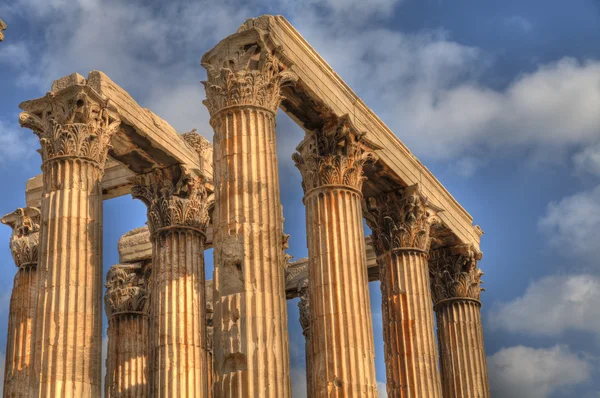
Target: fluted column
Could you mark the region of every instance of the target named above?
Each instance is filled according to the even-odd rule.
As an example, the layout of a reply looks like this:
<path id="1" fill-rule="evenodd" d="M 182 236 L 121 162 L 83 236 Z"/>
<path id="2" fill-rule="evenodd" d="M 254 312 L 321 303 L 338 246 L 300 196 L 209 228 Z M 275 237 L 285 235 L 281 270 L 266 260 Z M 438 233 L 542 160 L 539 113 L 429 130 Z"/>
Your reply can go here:
<path id="1" fill-rule="evenodd" d="M 179 165 L 164 169 L 157 169 L 151 173 L 133 177 L 132 196 L 143 201 L 148 208 L 148 224 L 152 239 L 153 256 L 150 283 L 150 384 L 150 397 L 208 397 L 206 337 L 204 253 L 205 233 L 209 222 L 208 209 L 208 195 L 202 178 L 193 176 Z"/>
<path id="2" fill-rule="evenodd" d="M 211 115 L 210 123 L 214 130 L 213 149 L 214 163 L 215 209 L 213 214 L 214 236 L 214 337 L 215 397 L 269 397 L 286 398 L 291 396 L 290 371 L 288 344 L 286 297 L 284 283 L 283 222 L 276 152 L 275 115 L 281 99 L 280 88 L 284 84 L 295 80 L 295 75 L 287 70 L 263 43 L 238 41 L 234 44 L 223 42 L 203 56 L 203 66 L 208 70 L 208 81 L 204 82 L 207 98 L 204 102 Z"/>
<path id="3" fill-rule="evenodd" d="M 34 332 L 34 366 L 32 378 L 33 396 L 48 397 L 62 396 L 97 397 L 101 395 L 102 247 L 102 197 L 101 182 L 111 138 L 120 123 L 106 101 L 89 86 L 73 85 L 43 98 L 22 103 L 20 121 L 22 126 L 31 128 L 40 138 L 42 159 L 43 183 L 38 275 L 39 279 L 39 291 Z"/>
<path id="4" fill-rule="evenodd" d="M 305 372 L 306 374 L 307 396 L 311 395 L 314 389 L 312 366 L 312 347 L 310 331 L 310 306 L 308 284 L 308 280 L 304 280 L 300 285 L 298 289 L 300 299 L 298 303 L 300 317 L 299 319 L 303 334 L 305 338 L 305 352 L 306 368 Z"/>
<path id="5" fill-rule="evenodd" d="M 145 398 L 149 396 L 147 365 L 149 344 L 148 339 L 148 303 L 147 276 L 140 262 L 133 264 L 119 264 L 112 267 L 108 272 L 107 277 L 105 299 L 105 309 L 108 319 L 108 342 L 106 363 L 105 396 L 112 398 Z"/>
<path id="6" fill-rule="evenodd" d="M 31 397 L 30 383 L 32 354 L 32 343 L 31 336 L 33 331 L 38 292 L 37 273 L 40 213 L 38 208 L 20 208 L 2 218 L 2 223 L 9 225 L 13 230 L 10 242 L 10 246 L 15 264 L 18 268 L 10 301 L 7 338 L 4 383 L 3 393 L 5 398 L 27 398 Z"/>
<path id="7" fill-rule="evenodd" d="M 363 166 L 371 155 L 362 138 L 347 117 L 328 119 L 322 129 L 308 134 L 300 145 L 294 159 L 303 177 L 304 201 L 306 212 L 309 272 L 310 328 L 312 386 L 311 397 L 377 397 L 374 359 L 374 345 L 366 263 L 363 222 L 361 209 L 363 173 Z"/>
<path id="8" fill-rule="evenodd" d="M 458 245 L 432 251 L 429 263 L 431 278 L 431 286 L 437 322 L 438 340 L 439 344 L 443 394 L 444 398 L 487 398 L 491 396 L 489 386 L 480 310 L 481 277 L 483 273 L 476 265 L 482 254 L 469 245 Z"/>
<path id="9" fill-rule="evenodd" d="M 438 398 L 442 396 L 438 366 L 438 356 L 434 332 L 434 319 L 429 284 L 428 259 L 430 242 L 429 229 L 435 210 L 419 192 L 417 186 L 412 186 L 402 190 L 367 199 L 366 214 L 379 264 L 382 299 L 382 311 L 387 392 L 389 397 L 424 398 Z"/>

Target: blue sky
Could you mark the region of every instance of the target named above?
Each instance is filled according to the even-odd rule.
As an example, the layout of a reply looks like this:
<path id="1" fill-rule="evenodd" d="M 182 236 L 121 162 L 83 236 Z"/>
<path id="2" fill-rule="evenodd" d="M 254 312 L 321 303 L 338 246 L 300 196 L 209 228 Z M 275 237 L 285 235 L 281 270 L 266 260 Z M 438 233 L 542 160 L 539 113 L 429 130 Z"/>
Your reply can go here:
<path id="1" fill-rule="evenodd" d="M 76 0 L 4 0 L 0 5 L 0 16 L 8 25 L 5 42 L 0 44 L 0 211 L 2 215 L 24 205 L 25 180 L 40 172 L 37 140 L 30 131 L 18 128 L 18 102 L 44 95 L 53 80 L 76 71 L 84 75 L 98 68 L 131 93 L 142 106 L 150 108 L 182 132 L 195 129 L 212 139 L 201 83 L 205 73 L 198 63 L 202 54 L 248 19 L 266 13 L 285 15 L 358 94 L 441 181 L 486 232 L 482 239 L 484 280 L 483 319 L 493 397 L 600 397 L 600 264 L 596 256 L 600 224 L 600 2 L 589 0 L 470 1 L 460 0 L 305 0 L 301 5 L 291 0 L 239 2 L 227 0 L 217 2 Z M 290 158 L 303 133 L 281 111 L 278 117 L 278 147 L 286 232 L 292 234 L 290 253 L 298 258 L 307 256 L 300 175 Z M 146 222 L 143 204 L 125 197 L 105 202 L 104 242 L 104 270 L 118 261 L 116 244 L 120 235 Z M 0 360 L 4 353 L 9 299 L 15 270 L 8 246 L 10 228 L 2 227 L 0 233 L 0 286 Z M 303 396 L 303 339 L 298 321 L 297 300 L 288 302 L 294 390 L 296 396 Z M 379 285 L 371 283 L 378 381 L 384 382 Z M 212 267 L 211 253 L 207 253 L 207 266 Z"/>

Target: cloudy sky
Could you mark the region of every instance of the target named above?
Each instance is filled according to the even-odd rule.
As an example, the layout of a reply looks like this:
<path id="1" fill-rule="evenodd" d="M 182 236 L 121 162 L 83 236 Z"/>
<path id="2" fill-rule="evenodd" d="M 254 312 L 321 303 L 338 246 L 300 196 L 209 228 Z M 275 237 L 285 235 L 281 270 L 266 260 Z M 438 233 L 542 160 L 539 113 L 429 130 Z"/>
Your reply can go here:
<path id="1" fill-rule="evenodd" d="M 429 0 L 259 0 L 248 2 L 222 1 L 3 0 L 0 4 L 0 17 L 9 25 L 0 51 L 0 213 L 4 214 L 24 205 L 25 180 L 40 172 L 37 140 L 30 131 L 18 128 L 19 102 L 46 94 L 53 80 L 76 71 L 84 75 L 95 69 L 102 70 L 133 95 L 142 106 L 150 108 L 182 132 L 195 128 L 211 140 L 207 110 L 202 106 L 204 69 L 198 64 L 202 54 L 248 19 L 267 13 L 285 15 L 345 80 L 431 170 L 483 228 L 482 251 L 486 292 L 482 295 L 486 346 L 494 398 L 600 397 L 600 263 L 596 252 L 600 227 L 600 5 L 597 0 L 507 0 L 503 1 Z M 285 114 L 278 114 L 278 147 L 286 232 L 292 233 L 290 253 L 298 258 L 307 256 L 300 173 L 294 168 L 290 157 L 303 134 Z M 143 204 L 125 197 L 105 202 L 104 244 L 104 270 L 117 262 L 116 243 L 121 234 L 146 222 Z M 0 228 L 0 281 L 0 361 L 4 356 L 9 299 L 15 270 L 8 246 L 10 228 Z M 304 345 L 295 300 L 288 303 L 295 396 L 303 397 Z M 379 285 L 370 284 L 376 347 L 377 376 L 385 397 Z"/>

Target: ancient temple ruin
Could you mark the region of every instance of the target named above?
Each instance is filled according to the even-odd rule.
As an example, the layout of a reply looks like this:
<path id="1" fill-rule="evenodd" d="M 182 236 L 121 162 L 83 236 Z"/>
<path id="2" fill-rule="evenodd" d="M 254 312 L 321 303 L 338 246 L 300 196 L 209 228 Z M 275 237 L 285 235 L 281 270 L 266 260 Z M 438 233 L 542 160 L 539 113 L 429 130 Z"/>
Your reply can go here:
<path id="1" fill-rule="evenodd" d="M 206 101 L 214 136 L 212 144 L 196 132 L 181 134 L 149 110 L 141 108 L 132 97 L 102 72 L 93 71 L 85 78 L 76 73 L 56 80 L 46 96 L 21 103 L 20 123 L 40 137 L 43 173 L 27 182 L 26 205 L 1 219 L 12 228 L 11 249 L 18 269 L 11 299 L 4 392 L 7 397 L 100 397 L 102 368 L 106 366 L 105 397 L 291 397 L 286 300 L 299 297 L 300 321 L 306 341 L 308 397 L 377 397 L 373 341 L 384 339 L 388 397 L 490 397 L 480 314 L 481 272 L 478 268 L 482 231 L 454 198 L 283 17 L 266 16 L 249 20 L 202 57 L 202 66 L 207 70 Z M 290 237 L 284 233 L 277 163 L 275 116 L 279 108 L 288 114 L 306 133 L 293 158 L 303 180 L 309 258 L 291 262 L 285 251 Z M 102 279 L 102 200 L 129 194 L 147 205 L 148 224 L 123 236 L 119 244 L 120 262 Z M 368 282 L 381 281 L 383 336 L 373 335 Z M 108 319 L 108 356 L 104 365 L 101 358 L 103 303 Z M 204 275 L 204 250 L 214 247 L 214 275 Z M 365 238 L 363 219 L 373 232 Z"/>

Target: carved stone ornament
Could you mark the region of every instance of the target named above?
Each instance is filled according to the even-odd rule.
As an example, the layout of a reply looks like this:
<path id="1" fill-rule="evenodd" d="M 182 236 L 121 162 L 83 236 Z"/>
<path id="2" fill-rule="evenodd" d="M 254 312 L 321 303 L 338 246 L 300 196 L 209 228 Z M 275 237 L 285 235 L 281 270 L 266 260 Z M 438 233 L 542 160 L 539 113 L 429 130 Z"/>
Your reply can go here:
<path id="1" fill-rule="evenodd" d="M 339 118 L 335 116 L 328 120 L 320 131 L 313 132 L 307 135 L 302 143 L 297 148 L 298 152 L 292 157 L 303 178 L 302 184 L 305 194 L 316 188 L 327 185 L 347 186 L 361 191 L 364 179 L 363 170 L 364 163 L 376 161 L 376 156 L 363 140 L 364 134 L 359 132 L 352 124 L 347 114 Z"/>
<path id="2" fill-rule="evenodd" d="M 148 310 L 148 294 L 147 281 L 142 270 L 141 265 L 131 264 L 118 264 L 108 269 L 105 296 L 105 309 L 108 317 L 120 313 L 138 313 L 147 314 Z"/>
<path id="3" fill-rule="evenodd" d="M 0 42 L 4 41 L 4 35 L 3 31 L 6 30 L 7 27 L 5 23 L 1 20 L 0 21 Z"/>
<path id="4" fill-rule="evenodd" d="M 103 169 L 112 137 L 120 125 L 119 119 L 107 100 L 105 100 L 90 87 L 83 85 L 73 85 L 55 93 L 51 92 L 42 98 L 24 102 L 19 106 L 24 110 L 19 117 L 21 126 L 29 128 L 40 138 L 42 159 L 45 163 L 56 158 L 70 157 L 84 159 L 95 163 Z"/>
<path id="5" fill-rule="evenodd" d="M 460 298 L 467 298 L 479 300 L 481 291 L 483 291 L 481 278 L 484 274 L 481 270 L 477 268 L 477 262 L 482 258 L 482 254 L 470 245 L 458 245 L 447 248 L 432 250 L 430 254 L 429 264 L 431 287 L 434 304 L 437 304 L 445 300 Z"/>
<path id="6" fill-rule="evenodd" d="M 147 205 L 148 223 L 150 233 L 153 235 L 167 228 L 176 227 L 183 227 L 197 230 L 202 233 L 206 233 L 206 229 L 210 221 L 208 194 L 202 177 L 196 177 L 178 166 L 161 169 L 156 169 L 150 173 L 136 176 L 132 178 L 133 186 L 131 193 L 133 197 L 139 199 Z"/>
<path id="7" fill-rule="evenodd" d="M 210 142 L 200 134 L 196 132 L 196 129 L 192 129 L 194 130 L 181 134 L 181 136 L 189 147 L 196 151 L 201 158 L 206 157 L 207 153 L 212 151 L 212 146 Z"/>
<path id="8" fill-rule="evenodd" d="M 12 213 L 8 214 L 1 219 L 2 223 L 11 227 L 13 229 L 10 240 L 10 246 L 16 267 L 25 267 L 36 266 L 38 261 L 39 232 L 40 226 L 40 213 L 39 209 L 31 207 L 19 208 Z"/>
<path id="9" fill-rule="evenodd" d="M 428 252 L 430 245 L 430 228 L 432 223 L 439 222 L 436 213 L 442 210 L 429 204 L 427 198 L 420 193 L 417 184 L 394 192 L 385 193 L 377 197 L 366 198 L 364 214 L 368 225 L 372 232 L 373 246 L 378 256 L 389 251 L 407 249 L 415 249 Z"/>
<path id="10" fill-rule="evenodd" d="M 309 337 L 310 315 L 309 288 L 308 290 L 308 280 L 305 279 L 299 283 L 298 287 L 299 297 L 300 299 L 298 303 L 300 318 L 300 323 L 305 337 Z"/>
<path id="11" fill-rule="evenodd" d="M 281 94 L 281 88 L 288 84 L 294 84 L 298 78 L 296 74 L 289 70 L 278 60 L 277 56 L 257 44 L 253 44 L 232 50 L 228 46 L 205 55 L 202 60 L 202 65 L 207 71 L 208 80 L 202 82 L 205 88 L 207 99 L 203 101 L 212 117 L 224 108 L 237 105 L 250 105 L 265 108 L 275 113 L 282 99 Z"/>

